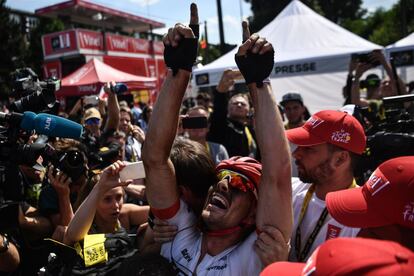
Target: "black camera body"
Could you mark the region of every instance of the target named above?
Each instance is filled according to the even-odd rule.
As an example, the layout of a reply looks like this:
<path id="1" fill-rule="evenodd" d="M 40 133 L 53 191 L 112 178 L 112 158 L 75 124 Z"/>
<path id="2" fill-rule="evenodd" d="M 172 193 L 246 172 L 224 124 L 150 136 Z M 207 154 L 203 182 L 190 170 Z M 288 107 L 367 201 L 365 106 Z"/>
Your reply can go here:
<path id="1" fill-rule="evenodd" d="M 54 78 L 48 79 L 44 81 L 40 81 L 37 75 L 29 68 L 19 68 L 11 74 L 12 96 L 20 98 L 20 99 L 13 102 L 10 106 L 10 110 L 12 111 L 21 113 L 25 111 L 31 111 L 36 112 L 53 109 L 57 102 L 55 96 L 55 92 L 60 89 L 60 81 Z"/>
<path id="2" fill-rule="evenodd" d="M 414 113 L 413 109 L 414 99 L 414 95 L 404 95 L 400 96 L 388 97 L 383 98 L 383 106 L 385 113 L 385 119 L 380 120 L 366 114 L 366 109 L 359 109 L 361 115 L 371 121 L 372 125 L 366 129 L 367 141 L 367 148 L 357 165 L 357 169 L 354 173 L 357 179 L 360 179 L 359 183 L 365 182 L 378 165 L 385 161 L 396 157 L 403 156 L 414 155 Z M 404 106 L 411 102 L 412 110 L 406 110 Z"/>
<path id="3" fill-rule="evenodd" d="M 48 145 L 44 143 L 26 144 L 28 138 L 31 133 L 20 130 L 20 119 L 15 116 L 0 116 L 0 195 L 4 198 L 0 198 L 0 200 L 8 200 L 19 201 L 24 199 L 23 179 L 18 166 L 23 165 L 33 166 L 36 162 L 37 158 L 47 149 Z M 10 74 L 12 89 L 12 95 L 16 100 L 9 106 L 9 110 L 19 113 L 30 111 L 36 112 L 40 111 L 47 112 L 51 112 L 52 108 L 58 107 L 55 96 L 55 92 L 59 87 L 60 82 L 54 79 L 44 81 L 40 81 L 37 75 L 29 68 L 20 68 Z M 5 115 L 15 114 L 17 113 L 11 113 Z"/>
<path id="4" fill-rule="evenodd" d="M 375 67 L 380 65 L 380 62 L 375 60 L 374 62 L 371 57 L 372 52 L 370 52 L 368 53 L 352 54 L 351 57 L 354 60 L 358 60 L 358 62 L 363 63 L 368 63 Z"/>
<path id="5" fill-rule="evenodd" d="M 53 159 L 52 163 L 54 166 L 55 170 L 59 170 L 65 173 L 69 177 L 70 177 L 72 181 L 77 181 L 81 176 L 85 174 L 86 170 L 86 159 L 85 155 L 81 151 L 75 150 L 69 150 L 57 154 L 57 158 Z"/>

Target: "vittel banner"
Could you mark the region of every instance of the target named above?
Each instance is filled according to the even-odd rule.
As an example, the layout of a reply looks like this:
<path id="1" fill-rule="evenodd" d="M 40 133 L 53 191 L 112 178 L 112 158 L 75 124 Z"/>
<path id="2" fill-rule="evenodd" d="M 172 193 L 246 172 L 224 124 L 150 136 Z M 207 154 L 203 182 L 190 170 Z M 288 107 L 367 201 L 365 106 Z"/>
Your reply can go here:
<path id="1" fill-rule="evenodd" d="M 106 41 L 107 51 L 120 52 L 136 53 L 147 54 L 150 52 L 150 48 L 149 41 L 142 39 L 123 36 L 111 34 L 106 34 Z"/>
<path id="2" fill-rule="evenodd" d="M 79 42 L 79 47 L 82 49 L 95 50 L 102 51 L 104 50 L 103 41 L 103 37 L 101 33 L 99 32 L 90 31 L 86 30 L 77 30 L 77 35 Z"/>

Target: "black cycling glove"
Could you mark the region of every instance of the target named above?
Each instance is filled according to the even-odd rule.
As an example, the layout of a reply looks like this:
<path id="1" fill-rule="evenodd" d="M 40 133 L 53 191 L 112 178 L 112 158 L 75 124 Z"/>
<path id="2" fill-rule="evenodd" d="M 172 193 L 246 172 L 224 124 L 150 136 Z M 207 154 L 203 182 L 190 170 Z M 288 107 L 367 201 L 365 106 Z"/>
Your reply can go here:
<path id="1" fill-rule="evenodd" d="M 189 24 L 189 26 L 192 30 L 194 34 L 195 37 L 198 38 L 199 38 L 199 24 Z"/>
<path id="2" fill-rule="evenodd" d="M 172 69 L 174 77 L 180 68 L 181 69 L 191 72 L 192 71 L 192 67 L 195 61 L 197 56 L 198 44 L 198 38 L 183 38 L 179 43 L 177 47 L 165 46 L 164 55 L 164 60 L 167 66 Z"/>
<path id="3" fill-rule="evenodd" d="M 271 73 L 273 69 L 274 63 L 274 50 L 261 54 L 256 54 L 248 51 L 246 55 L 241 56 L 235 55 L 235 61 L 240 71 L 245 79 L 246 84 L 256 83 L 258 88 L 263 86 L 263 81 L 268 78 Z"/>

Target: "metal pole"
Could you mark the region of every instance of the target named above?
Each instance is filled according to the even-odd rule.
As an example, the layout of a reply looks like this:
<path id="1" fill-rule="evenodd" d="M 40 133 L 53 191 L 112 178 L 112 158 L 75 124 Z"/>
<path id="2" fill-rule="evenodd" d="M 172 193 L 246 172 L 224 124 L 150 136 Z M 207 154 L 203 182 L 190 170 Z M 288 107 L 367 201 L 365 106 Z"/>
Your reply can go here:
<path id="1" fill-rule="evenodd" d="M 223 26 L 222 14 L 221 1 L 222 0 L 217 0 L 218 19 L 219 26 L 220 44 L 220 51 L 222 55 L 225 53 L 225 42 Z"/>
<path id="2" fill-rule="evenodd" d="M 206 46 L 205 51 L 205 55 L 204 60 L 205 58 L 205 63 L 208 63 L 209 61 L 209 51 L 208 42 L 207 25 L 207 21 L 204 21 L 204 34 Z"/>

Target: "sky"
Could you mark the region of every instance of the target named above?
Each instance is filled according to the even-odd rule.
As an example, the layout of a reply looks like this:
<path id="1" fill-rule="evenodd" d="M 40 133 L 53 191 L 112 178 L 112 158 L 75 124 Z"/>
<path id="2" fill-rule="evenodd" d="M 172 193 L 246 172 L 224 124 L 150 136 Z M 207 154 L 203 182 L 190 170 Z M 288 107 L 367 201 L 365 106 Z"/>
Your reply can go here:
<path id="1" fill-rule="evenodd" d="M 189 19 L 189 7 L 191 2 L 195 2 L 198 6 L 200 22 L 207 21 L 208 37 L 209 43 L 219 43 L 219 37 L 216 0 L 86 0 L 99 4 L 152 19 L 163 23 L 169 27 L 178 22 L 186 23 Z M 251 15 L 250 5 L 243 0 L 221 0 L 223 19 L 225 42 L 232 44 L 238 44 L 241 38 L 241 20 L 246 18 Z M 64 1 L 66 0 L 7 0 L 6 5 L 12 8 L 32 12 L 37 9 Z M 389 8 L 399 0 L 363 0 L 363 7 L 369 11 L 373 11 L 379 7 Z M 167 28 L 153 30 L 161 34 L 165 33 Z M 204 33 L 204 25 L 200 25 L 200 33 Z"/>

